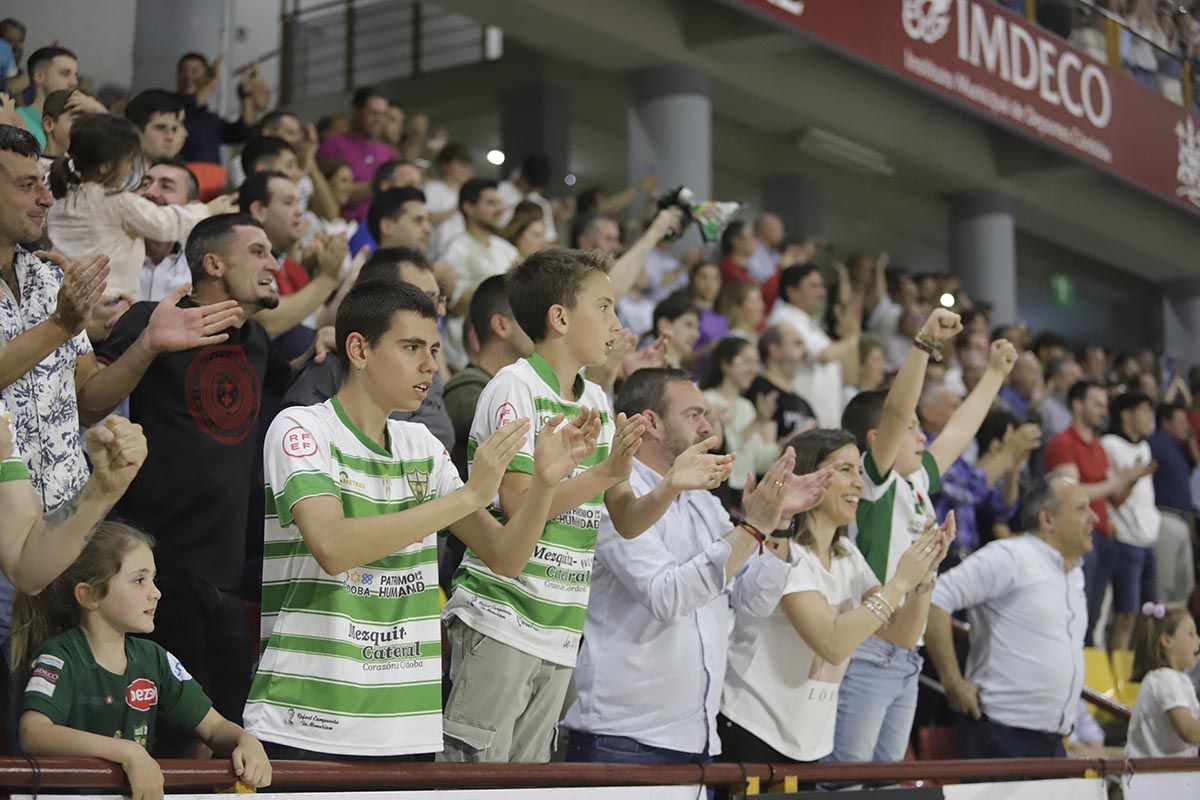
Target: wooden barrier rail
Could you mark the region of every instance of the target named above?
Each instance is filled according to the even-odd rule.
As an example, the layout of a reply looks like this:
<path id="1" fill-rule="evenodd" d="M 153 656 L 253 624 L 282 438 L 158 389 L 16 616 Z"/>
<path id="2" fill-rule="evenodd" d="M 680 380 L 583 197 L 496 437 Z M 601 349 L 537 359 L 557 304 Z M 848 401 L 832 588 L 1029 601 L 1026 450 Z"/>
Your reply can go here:
<path id="1" fill-rule="evenodd" d="M 754 777 L 768 785 L 792 776 L 805 783 L 822 781 L 841 782 L 938 780 L 1081 777 L 1090 772 L 1100 776 L 1160 772 L 1200 772 L 1200 758 L 1160 758 L 1156 759 L 1041 759 L 922 761 L 882 763 L 796 765 L 792 764 L 720 763 L 705 765 L 533 764 L 451 764 L 388 762 L 273 762 L 272 790 L 282 791 L 513 788 L 706 784 L 710 786 L 737 786 Z M 122 769 L 111 762 L 89 759 L 0 757 L 0 791 L 41 791 L 61 789 L 118 790 L 127 786 Z M 165 760 L 160 762 L 168 790 L 206 791 L 229 787 L 235 781 L 227 760 Z"/>

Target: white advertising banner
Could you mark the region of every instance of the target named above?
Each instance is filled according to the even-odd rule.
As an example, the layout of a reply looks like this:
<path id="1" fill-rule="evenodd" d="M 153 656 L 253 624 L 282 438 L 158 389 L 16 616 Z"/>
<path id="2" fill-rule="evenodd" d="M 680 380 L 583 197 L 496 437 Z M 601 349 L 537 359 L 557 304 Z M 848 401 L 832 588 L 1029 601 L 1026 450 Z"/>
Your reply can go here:
<path id="1" fill-rule="evenodd" d="M 1193 798 L 1200 797 L 1200 773 L 1150 773 L 1124 776 L 1123 781 L 1125 800 L 1169 800 L 1175 798 Z"/>
<path id="2" fill-rule="evenodd" d="M 1103 779 L 1051 779 L 1045 780 L 952 785 L 945 786 L 942 791 L 946 800 L 1106 800 L 1106 791 Z M 1174 795 L 1159 795 L 1164 799 Z"/>
<path id="3" fill-rule="evenodd" d="M 349 792 L 342 791 L 330 792 L 278 793 L 262 792 L 253 795 L 259 800 L 372 800 L 506 800 L 696 800 L 704 797 L 703 788 L 694 785 L 685 786 L 557 788 L 535 789 L 497 789 Z M 52 796 L 70 797 L 74 800 L 124 800 L 120 794 L 88 795 L 65 792 L 59 795 L 44 791 L 35 796 L 40 800 Z M 212 800 L 215 795 L 211 793 L 196 793 L 176 794 L 168 792 L 166 796 L 174 800 Z M 11 800 L 34 800 L 34 796 L 13 794 Z M 1071 797 L 1057 800 L 1075 800 Z"/>

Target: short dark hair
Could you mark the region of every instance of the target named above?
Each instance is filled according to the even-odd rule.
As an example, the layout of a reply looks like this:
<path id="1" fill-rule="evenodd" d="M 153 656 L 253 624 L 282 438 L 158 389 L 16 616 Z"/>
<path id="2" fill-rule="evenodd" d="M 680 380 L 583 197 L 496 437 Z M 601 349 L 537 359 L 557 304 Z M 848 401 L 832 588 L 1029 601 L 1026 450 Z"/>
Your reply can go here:
<path id="1" fill-rule="evenodd" d="M 542 153 L 529 153 L 523 159 L 520 166 L 520 175 L 530 186 L 536 189 L 544 189 L 549 181 L 551 167 L 549 158 Z"/>
<path id="2" fill-rule="evenodd" d="M 403 247 L 390 247 L 386 248 L 378 248 L 364 264 L 359 273 L 355 283 L 381 279 L 398 279 L 398 271 L 401 264 L 408 263 L 422 270 L 431 270 L 432 266 L 425 255 L 414 249 Z"/>
<path id="3" fill-rule="evenodd" d="M 1154 407 L 1154 401 L 1147 395 L 1136 390 L 1115 395 L 1111 398 L 1109 406 L 1109 414 L 1110 424 L 1114 432 L 1122 432 L 1121 415 L 1126 411 L 1131 411 L 1144 404 Z"/>
<path id="4" fill-rule="evenodd" d="M 463 144 L 455 142 L 449 142 L 441 148 L 434 158 L 434 164 L 438 166 L 444 166 L 454 161 L 470 164 L 473 163 L 472 157 L 469 150 Z"/>
<path id="5" fill-rule="evenodd" d="M 1016 428 L 1020 423 L 1016 416 L 1007 410 L 997 409 L 988 413 L 980 425 L 975 437 L 979 453 L 985 455 L 992 442 L 998 440 L 1003 441 L 1010 427 Z"/>
<path id="6" fill-rule="evenodd" d="M 666 412 L 665 394 L 667 385 L 674 382 L 685 381 L 691 383 L 695 382 L 694 376 L 685 370 L 666 367 L 640 368 L 626 377 L 614 401 L 614 411 L 629 416 L 650 410 L 661 416 Z"/>
<path id="7" fill-rule="evenodd" d="M 680 290 L 673 293 L 658 303 L 653 310 L 652 317 L 652 330 L 656 330 L 660 320 L 666 320 L 672 322 L 690 313 L 699 316 L 699 312 L 690 293 L 685 290 Z"/>
<path id="8" fill-rule="evenodd" d="M 1073 406 L 1076 401 L 1083 402 L 1086 398 L 1088 392 L 1092 389 L 1104 389 L 1099 383 L 1086 379 L 1081 379 L 1072 385 L 1068 391 L 1067 400 L 1068 408 L 1073 411 Z"/>
<path id="9" fill-rule="evenodd" d="M 1185 407 L 1176 403 L 1161 403 L 1156 408 L 1155 416 L 1156 420 L 1156 427 L 1160 429 L 1170 423 L 1176 413 L 1188 411 Z"/>
<path id="10" fill-rule="evenodd" d="M 372 237 L 378 242 L 381 237 L 381 223 L 383 219 L 396 219 L 403 215 L 403 208 L 406 203 L 413 202 L 426 203 L 426 198 L 424 192 L 414 187 L 397 187 L 380 192 L 372 199 L 367 216 L 367 228 Z"/>
<path id="11" fill-rule="evenodd" d="M 377 195 L 382 191 L 381 186 L 383 182 L 391 178 L 399 167 L 409 165 L 415 166 L 412 161 L 405 159 L 389 159 L 381 164 L 377 167 L 372 178 L 372 192 Z"/>
<path id="12" fill-rule="evenodd" d="M 257 136 L 246 142 L 241 153 L 240 158 L 244 173 L 248 177 L 256 171 L 256 166 L 259 160 L 276 158 L 284 152 L 291 152 L 295 154 L 294 148 L 282 138 L 274 136 Z"/>
<path id="13" fill-rule="evenodd" d="M 208 58 L 202 53 L 194 51 L 189 51 L 180 56 L 177 62 L 177 72 L 183 63 L 189 60 L 193 60 L 201 62 L 207 69 L 210 66 Z"/>
<path id="14" fill-rule="evenodd" d="M 888 393 L 887 390 L 874 390 L 860 393 L 850 400 L 843 412 L 841 423 L 842 428 L 854 436 L 858 448 L 864 453 L 869 450 L 868 435 L 870 431 L 878 429 L 881 422 L 884 404 Z"/>
<path id="15" fill-rule="evenodd" d="M 187 198 L 189 202 L 199 199 L 200 190 L 198 178 L 189 166 L 188 162 L 177 156 L 173 157 L 161 157 L 155 160 L 150 166 L 150 168 L 161 165 L 179 169 L 186 173 L 188 185 L 188 189 Z"/>
<path id="16" fill-rule="evenodd" d="M 292 112 L 280 109 L 274 109 L 263 115 L 259 122 L 258 129 L 259 135 L 272 135 L 266 132 L 277 128 L 278 124 L 285 118 L 290 117 L 300 120 L 299 116 Z"/>
<path id="17" fill-rule="evenodd" d="M 470 301 L 468 315 L 471 326 L 476 333 L 480 347 L 493 340 L 494 336 L 491 327 L 491 320 L 496 314 L 511 319 L 515 318 L 509 302 L 506 274 L 489 276 L 476 289 Z"/>
<path id="18" fill-rule="evenodd" d="M 732 253 L 734 246 L 734 241 L 742 234 L 748 224 L 745 220 L 732 220 L 725 228 L 721 235 L 720 246 L 721 254 L 726 255 Z"/>
<path id="19" fill-rule="evenodd" d="M 66 89 L 62 90 L 57 90 L 48 94 L 43 102 L 42 119 L 49 118 L 55 121 L 65 111 L 70 98 L 79 89 Z"/>
<path id="20" fill-rule="evenodd" d="M 707 389 L 719 386 L 723 381 L 725 367 L 741 354 L 743 350 L 753 346 L 748 340 L 737 336 L 729 336 L 720 340 L 713 349 L 710 355 L 708 368 L 700 383 L 700 389 Z"/>
<path id="21" fill-rule="evenodd" d="M 272 197 L 270 187 L 270 180 L 275 179 L 291 180 L 281 172 L 271 171 L 250 173 L 238 189 L 238 201 L 239 209 L 242 213 L 250 214 L 253 203 L 258 202 L 265 206 L 270 205 Z"/>
<path id="22" fill-rule="evenodd" d="M 1065 338 L 1058 334 L 1052 331 L 1044 331 L 1034 338 L 1030 349 L 1037 355 L 1042 348 L 1055 347 L 1066 349 L 1068 344 Z"/>
<path id="23" fill-rule="evenodd" d="M 371 98 L 378 97 L 387 100 L 387 96 L 375 87 L 370 85 L 357 88 L 354 93 L 352 99 L 352 107 L 358 109 L 364 108 Z"/>
<path id="24" fill-rule="evenodd" d="M 337 310 L 335 325 L 337 352 L 343 374 L 348 373 L 350 365 L 346 344 L 349 335 L 354 332 L 360 333 L 369 345 L 375 346 L 391 326 L 395 315 L 400 312 L 412 312 L 425 319 L 437 320 L 437 310 L 430 298 L 412 284 L 395 279 L 356 282 L 343 299 Z"/>
<path id="25" fill-rule="evenodd" d="M 23 34 L 27 31 L 26 26 L 17 19 L 9 17 L 0 20 L 0 37 L 9 30 L 13 28 L 20 30 Z"/>
<path id="26" fill-rule="evenodd" d="M 78 60 L 76 54 L 69 49 L 59 46 L 47 46 L 34 51 L 27 57 L 27 70 L 30 76 L 41 65 L 49 62 L 58 57 L 63 56 Z"/>
<path id="27" fill-rule="evenodd" d="M 460 189 L 457 209 L 461 212 L 466 204 L 474 205 L 478 203 L 484 191 L 497 189 L 498 185 L 496 180 L 485 178 L 472 178 L 464 183 Z"/>
<path id="28" fill-rule="evenodd" d="M 813 272 L 819 271 L 816 265 L 809 263 L 800 265 L 794 265 L 786 268 L 780 274 L 778 289 L 778 298 L 788 303 L 788 291 L 797 287 Z"/>
<path id="29" fill-rule="evenodd" d="M 38 158 L 41 152 L 37 139 L 27 129 L 6 124 L 0 124 L 0 152 L 12 152 L 25 157 Z"/>
<path id="30" fill-rule="evenodd" d="M 193 286 L 206 279 L 202 263 L 207 254 L 216 252 L 224 255 L 230 239 L 234 236 L 236 227 L 253 227 L 262 229 L 262 225 L 249 214 L 231 213 L 212 216 L 197 223 L 188 236 L 184 251 L 185 259 L 191 271 Z"/>
<path id="31" fill-rule="evenodd" d="M 165 114 L 178 115 L 184 111 L 184 106 L 176 93 L 160 89 L 149 89 L 139 93 L 132 98 L 126 107 L 124 115 L 130 121 L 140 130 L 144 130 L 155 114 Z"/>
<path id="32" fill-rule="evenodd" d="M 585 282 L 594 272 L 607 273 L 613 263 L 609 257 L 598 251 L 583 251 L 551 248 L 531 254 L 516 265 L 509 275 L 508 287 L 510 304 L 517 322 L 535 343 L 545 340 L 548 334 L 548 311 L 555 305 L 573 308 Z"/>

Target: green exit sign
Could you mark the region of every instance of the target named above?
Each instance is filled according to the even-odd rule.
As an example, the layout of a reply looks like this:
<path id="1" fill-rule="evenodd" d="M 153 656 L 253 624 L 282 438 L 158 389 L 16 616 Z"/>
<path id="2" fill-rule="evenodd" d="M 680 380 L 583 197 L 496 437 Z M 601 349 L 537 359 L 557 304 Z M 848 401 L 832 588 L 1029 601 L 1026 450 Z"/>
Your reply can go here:
<path id="1" fill-rule="evenodd" d="M 1069 276 L 1062 274 L 1052 274 L 1049 279 L 1052 298 L 1055 304 L 1065 308 L 1073 308 L 1075 299 L 1074 285 L 1072 280 Z"/>

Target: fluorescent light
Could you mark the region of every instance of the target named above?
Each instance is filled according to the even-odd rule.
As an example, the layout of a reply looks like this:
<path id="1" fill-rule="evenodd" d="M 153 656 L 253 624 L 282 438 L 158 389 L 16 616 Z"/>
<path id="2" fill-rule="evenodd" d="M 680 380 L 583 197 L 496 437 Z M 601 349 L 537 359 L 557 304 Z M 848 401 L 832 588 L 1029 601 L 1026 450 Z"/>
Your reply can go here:
<path id="1" fill-rule="evenodd" d="M 896 172 L 883 153 L 849 139 L 819 128 L 808 128 L 800 136 L 796 144 L 801 151 L 820 158 L 852 166 L 890 177 Z"/>
<path id="2" fill-rule="evenodd" d="M 497 166 L 504 164 L 505 160 L 505 155 L 503 151 L 496 149 L 492 149 L 487 152 L 486 157 L 487 161 L 491 164 Z"/>
<path id="3" fill-rule="evenodd" d="M 948 292 L 941 295 L 939 300 L 942 307 L 951 308 L 956 304 L 956 299 L 954 295 Z"/>

